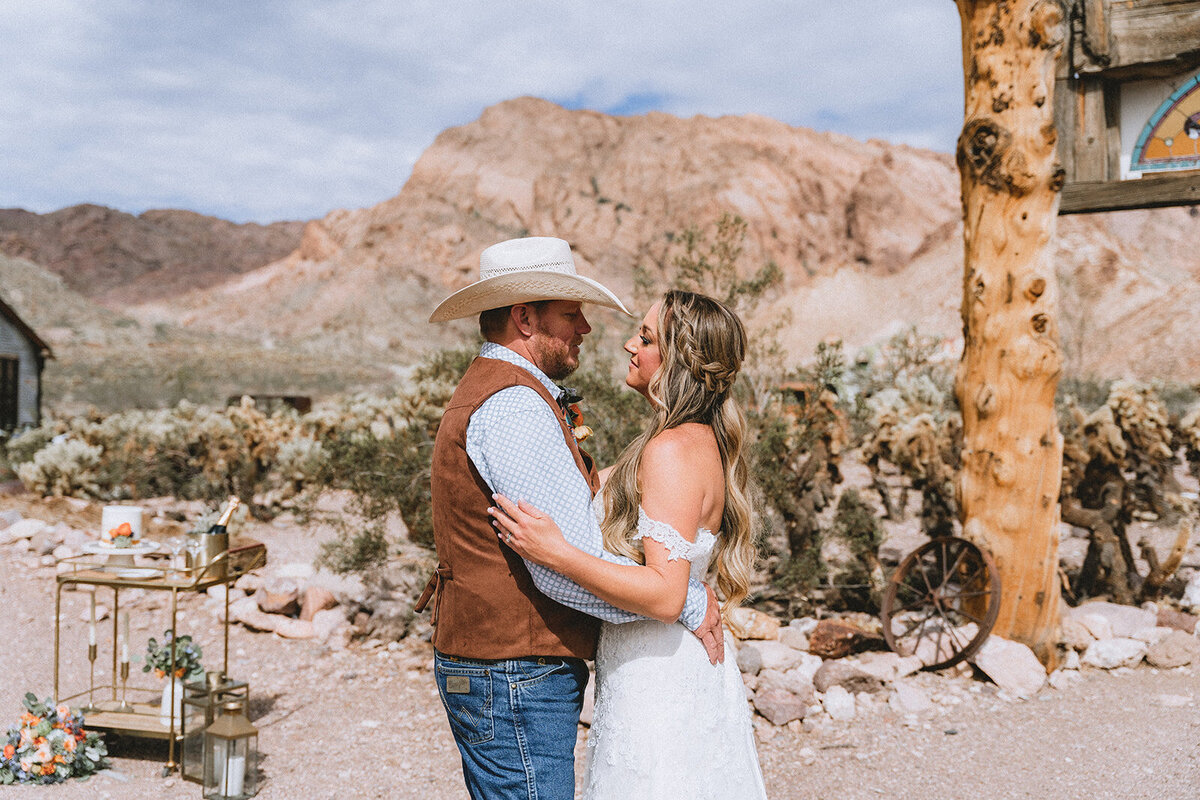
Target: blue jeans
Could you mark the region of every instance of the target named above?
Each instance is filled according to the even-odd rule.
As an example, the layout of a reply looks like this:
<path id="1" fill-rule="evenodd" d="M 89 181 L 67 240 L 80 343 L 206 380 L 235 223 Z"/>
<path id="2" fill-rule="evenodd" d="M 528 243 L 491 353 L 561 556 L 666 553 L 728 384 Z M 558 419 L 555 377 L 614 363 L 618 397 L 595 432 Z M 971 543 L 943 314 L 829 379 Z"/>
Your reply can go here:
<path id="1" fill-rule="evenodd" d="M 575 791 L 574 748 L 588 671 L 584 661 L 572 658 L 536 657 L 490 661 L 471 660 L 435 653 L 435 679 L 461 756 L 467 789 L 474 800 L 572 800 Z"/>

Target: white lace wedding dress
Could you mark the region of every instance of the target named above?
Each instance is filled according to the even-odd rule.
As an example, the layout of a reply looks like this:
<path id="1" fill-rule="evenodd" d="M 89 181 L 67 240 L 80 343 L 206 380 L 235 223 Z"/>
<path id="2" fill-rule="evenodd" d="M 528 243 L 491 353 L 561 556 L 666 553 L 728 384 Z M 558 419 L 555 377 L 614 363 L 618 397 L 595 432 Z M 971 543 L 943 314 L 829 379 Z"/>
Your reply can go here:
<path id="1" fill-rule="evenodd" d="M 622 624 L 603 623 L 595 662 L 596 698 L 594 717 L 587 744 L 588 756 L 583 795 L 586 800 L 709 800 L 759 800 L 766 797 L 745 692 L 730 638 L 726 632 L 726 659 L 721 665 L 711 665 L 700 641 L 680 623 L 668 624 L 648 620 Z M 639 510 L 638 535 L 659 541 L 669 549 L 671 559 L 684 558 L 691 562 L 691 576 L 703 581 L 717 536 L 701 528 L 695 543 L 690 543 L 669 525 L 651 519 Z"/>

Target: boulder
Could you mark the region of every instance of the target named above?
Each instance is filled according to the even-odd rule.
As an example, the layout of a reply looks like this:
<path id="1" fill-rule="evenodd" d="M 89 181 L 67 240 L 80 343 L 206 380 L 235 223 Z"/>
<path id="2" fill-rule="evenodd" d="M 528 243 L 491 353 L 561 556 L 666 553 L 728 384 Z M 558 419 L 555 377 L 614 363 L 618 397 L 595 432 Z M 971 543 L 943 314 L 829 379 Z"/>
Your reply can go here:
<path id="1" fill-rule="evenodd" d="M 11 524 L 0 533 L 0 543 L 10 543 L 23 540 L 28 540 L 51 527 L 40 519 L 29 518 L 19 520 Z"/>
<path id="2" fill-rule="evenodd" d="M 1152 666 L 1165 669 L 1178 667 L 1200 662 L 1200 641 L 1192 635 L 1179 630 L 1171 629 L 1169 633 L 1156 643 L 1150 645 L 1144 659 Z"/>
<path id="3" fill-rule="evenodd" d="M 1148 647 L 1145 642 L 1130 638 L 1113 638 L 1095 641 L 1082 656 L 1082 663 L 1091 666 L 1103 669 L 1113 669 L 1124 666 L 1136 666 L 1147 653 Z"/>
<path id="4" fill-rule="evenodd" d="M 1182 631 L 1189 634 L 1196 632 L 1197 622 L 1200 621 L 1200 617 L 1170 608 L 1164 607 L 1157 611 L 1157 624 L 1161 627 L 1167 627 Z"/>
<path id="5" fill-rule="evenodd" d="M 812 705 L 816 700 L 814 685 L 811 679 L 802 670 L 794 669 L 786 672 L 775 670 L 764 670 L 757 675 L 757 683 L 754 691 L 779 690 L 790 692 L 803 700 L 806 705 Z"/>
<path id="6" fill-rule="evenodd" d="M 293 579 L 276 577 L 266 580 L 255 593 L 254 597 L 260 610 L 266 613 L 288 616 L 296 614 L 299 610 L 299 587 Z"/>
<path id="7" fill-rule="evenodd" d="M 827 659 L 843 658 L 853 653 L 863 651 L 877 638 L 850 623 L 834 620 L 820 620 L 809 635 L 809 652 Z"/>
<path id="8" fill-rule="evenodd" d="M 779 629 L 778 634 L 778 641 L 794 649 L 804 651 L 808 651 L 808 639 L 806 635 L 794 627 L 786 626 Z"/>
<path id="9" fill-rule="evenodd" d="M 793 618 L 786 627 L 796 630 L 807 637 L 817 627 L 818 620 L 812 617 Z"/>
<path id="10" fill-rule="evenodd" d="M 831 660 L 825 662 L 817 671 L 813 677 L 813 684 L 817 691 L 827 693 L 831 688 L 840 687 L 849 692 L 858 693 L 862 692 L 871 693 L 880 691 L 884 684 L 879 678 L 843 661 Z"/>
<path id="11" fill-rule="evenodd" d="M 1188 579 L 1181 601 L 1182 607 L 1189 610 L 1194 613 L 1200 613 L 1200 570 L 1192 574 Z"/>
<path id="12" fill-rule="evenodd" d="M 747 607 L 740 607 L 733 610 L 726 618 L 726 623 L 731 633 L 740 640 L 771 640 L 777 638 L 780 627 L 779 620 L 763 612 Z"/>
<path id="13" fill-rule="evenodd" d="M 1045 668 L 1027 645 L 1011 641 L 995 636 L 990 636 L 973 658 L 973 663 L 1001 688 L 1018 697 L 1025 698 L 1032 697 L 1045 685 L 1047 677 Z"/>
<path id="14" fill-rule="evenodd" d="M 854 695 L 841 686 L 831 686 L 824 696 L 822 702 L 825 712 L 833 719 L 839 721 L 850 721 L 856 716 L 856 705 Z"/>
<path id="15" fill-rule="evenodd" d="M 317 611 L 311 621 L 314 631 L 315 638 L 323 642 L 327 641 L 339 628 L 349 628 L 349 622 L 341 610 L 335 608 Z"/>
<path id="16" fill-rule="evenodd" d="M 231 604 L 229 610 L 231 619 L 238 622 L 251 629 L 262 631 L 274 631 L 279 622 L 288 619 L 275 614 L 266 613 L 259 609 L 255 598 L 250 597 L 239 600 Z"/>
<path id="17" fill-rule="evenodd" d="M 740 667 L 742 663 L 743 653 L 748 650 L 756 651 L 755 655 L 748 654 L 744 656 L 749 664 L 753 664 L 756 656 L 761 669 L 774 669 L 782 671 L 786 671 L 800 665 L 807 654 L 790 647 L 777 641 L 761 640 L 749 640 L 743 642 L 739 648 L 738 661 Z"/>
<path id="18" fill-rule="evenodd" d="M 1089 629 L 1080 619 L 1070 616 L 1064 616 L 1061 621 L 1061 641 L 1070 651 L 1085 651 L 1096 638 Z"/>
<path id="19" fill-rule="evenodd" d="M 314 637 L 315 633 L 313 623 L 310 621 L 290 618 L 280 618 L 273 631 L 282 637 L 290 639 L 310 639 Z"/>
<path id="20" fill-rule="evenodd" d="M 883 683 L 889 683 L 919 670 L 922 666 L 918 658 L 912 657 L 902 657 L 894 652 L 884 652 L 872 651 L 861 654 L 849 662 L 862 671 L 874 676 Z"/>
<path id="21" fill-rule="evenodd" d="M 763 666 L 763 658 L 760 650 L 756 647 L 744 646 L 737 649 L 736 660 L 737 666 L 743 675 L 753 676 L 758 674 Z"/>
<path id="22" fill-rule="evenodd" d="M 311 621 L 317 612 L 332 608 L 337 605 L 336 596 L 328 589 L 321 586 L 309 586 L 305 590 L 300 601 L 300 620 Z"/>
<path id="23" fill-rule="evenodd" d="M 780 689 L 758 690 L 753 700 L 753 704 L 757 712 L 775 725 L 784 725 L 794 720 L 803 719 L 807 711 L 807 705 L 801 698 L 790 692 Z"/>
<path id="24" fill-rule="evenodd" d="M 0 532 L 22 519 L 22 515 L 20 511 L 15 509 L 0 510 Z"/>
<path id="25" fill-rule="evenodd" d="M 1157 614 L 1152 610 L 1102 601 L 1094 601 L 1085 603 L 1067 612 L 1069 616 L 1083 618 L 1101 617 L 1109 623 L 1112 637 L 1127 638 L 1134 638 L 1137 632 L 1157 626 Z M 1105 638 L 1092 631 L 1097 639 Z M 1089 630 L 1093 630 L 1089 624 Z"/>

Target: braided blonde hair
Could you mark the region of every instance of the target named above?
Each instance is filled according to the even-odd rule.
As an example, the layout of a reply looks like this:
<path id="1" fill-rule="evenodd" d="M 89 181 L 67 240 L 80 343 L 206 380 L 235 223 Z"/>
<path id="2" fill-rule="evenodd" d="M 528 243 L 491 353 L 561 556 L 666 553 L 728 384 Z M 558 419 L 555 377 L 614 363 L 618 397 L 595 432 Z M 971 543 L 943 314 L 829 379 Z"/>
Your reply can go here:
<path id="1" fill-rule="evenodd" d="M 646 429 L 624 450 L 616 462 L 604 490 L 605 518 L 602 528 L 605 549 L 644 563 L 644 553 L 632 537 L 636 533 L 641 495 L 639 472 L 642 454 L 649 441 L 663 431 L 687 423 L 707 424 L 714 432 L 724 471 L 725 491 L 721 530 L 714 555 L 718 586 L 730 607 L 739 604 L 748 593 L 755 559 L 754 529 L 749 491 L 746 418 L 730 393 L 745 355 L 747 341 L 743 324 L 732 310 L 709 296 L 674 289 L 665 294 L 659 309 L 658 324 L 661 364 L 649 383 L 655 414 Z"/>

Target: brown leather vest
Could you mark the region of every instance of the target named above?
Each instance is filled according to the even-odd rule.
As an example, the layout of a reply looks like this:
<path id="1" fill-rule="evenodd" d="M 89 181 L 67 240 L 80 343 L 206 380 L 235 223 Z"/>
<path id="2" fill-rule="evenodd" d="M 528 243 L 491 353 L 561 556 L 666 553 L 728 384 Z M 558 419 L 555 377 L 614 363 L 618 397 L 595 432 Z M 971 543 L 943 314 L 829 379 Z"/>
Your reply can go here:
<path id="1" fill-rule="evenodd" d="M 551 393 L 526 370 L 496 359 L 476 358 L 468 369 L 446 408 L 436 437 L 431 470 L 432 509 L 435 544 L 439 560 L 433 615 L 435 627 L 432 643 L 442 653 L 466 658 L 499 659 L 538 656 L 571 656 L 586 659 L 594 657 L 599 620 L 550 600 L 536 588 L 522 558 L 501 544 L 486 509 L 492 504 L 491 491 L 468 457 L 465 445 L 469 417 L 493 393 L 518 384 L 536 390 L 554 410 L 577 466 L 595 492 L 599 483 L 591 458 L 578 447 Z"/>

